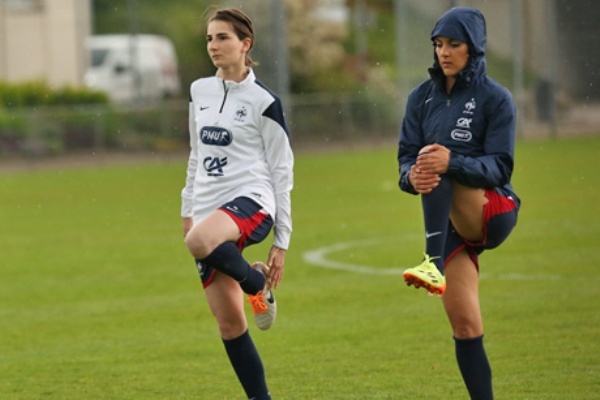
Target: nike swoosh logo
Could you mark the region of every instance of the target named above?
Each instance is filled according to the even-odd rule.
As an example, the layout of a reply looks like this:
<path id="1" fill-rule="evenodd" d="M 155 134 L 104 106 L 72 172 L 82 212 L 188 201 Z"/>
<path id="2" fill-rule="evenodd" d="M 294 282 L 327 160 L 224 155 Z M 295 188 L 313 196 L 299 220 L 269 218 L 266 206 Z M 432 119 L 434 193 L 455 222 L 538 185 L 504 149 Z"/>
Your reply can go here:
<path id="1" fill-rule="evenodd" d="M 200 110 L 201 111 L 203 111 L 211 107 L 208 106 L 204 107 L 202 107 L 201 105 Z"/>
<path id="2" fill-rule="evenodd" d="M 431 232 L 433 233 L 426 232 L 426 235 L 425 235 L 427 239 L 428 239 L 435 236 L 439 235 L 443 232 L 440 231 L 436 231 L 438 232 Z"/>

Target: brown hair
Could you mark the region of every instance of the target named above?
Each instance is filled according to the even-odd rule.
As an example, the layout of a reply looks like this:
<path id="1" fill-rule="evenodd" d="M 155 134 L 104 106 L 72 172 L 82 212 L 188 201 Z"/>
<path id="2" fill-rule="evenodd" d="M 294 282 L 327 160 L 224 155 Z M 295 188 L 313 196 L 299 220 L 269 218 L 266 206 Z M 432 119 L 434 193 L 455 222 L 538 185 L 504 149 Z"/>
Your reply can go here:
<path id="1" fill-rule="evenodd" d="M 230 23 L 235 33 L 239 40 L 243 40 L 249 38 L 251 41 L 250 47 L 248 52 L 245 56 L 245 65 L 249 67 L 259 65 L 248 54 L 253 47 L 254 41 L 254 28 L 251 20 L 245 13 L 238 9 L 233 7 L 231 8 L 222 8 L 214 10 L 207 19 L 207 24 L 216 20 L 222 21 Z"/>

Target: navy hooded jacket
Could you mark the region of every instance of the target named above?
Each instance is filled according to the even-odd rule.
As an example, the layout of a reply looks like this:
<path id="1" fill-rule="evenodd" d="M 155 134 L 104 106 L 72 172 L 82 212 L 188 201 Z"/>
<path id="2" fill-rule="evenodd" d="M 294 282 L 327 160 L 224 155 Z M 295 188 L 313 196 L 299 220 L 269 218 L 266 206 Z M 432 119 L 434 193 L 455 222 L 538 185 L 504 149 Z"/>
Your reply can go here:
<path id="1" fill-rule="evenodd" d="M 416 161 L 418 153 L 424 146 L 435 143 L 445 146 L 451 151 L 449 167 L 447 174 L 452 179 L 464 185 L 480 188 L 493 188 L 520 203 L 510 184 L 513 169 L 516 121 L 516 112 L 510 92 L 486 75 L 485 51 L 486 47 L 486 28 L 484 16 L 477 10 L 465 7 L 455 7 L 445 13 L 436 24 L 431 34 L 431 39 L 441 36 L 466 42 L 469 48 L 469 64 L 459 75 L 449 94 L 445 89 L 445 77 L 434 52 L 434 66 L 429 69 L 430 79 L 417 86 L 409 95 L 400 136 L 398 156 L 400 171 L 400 188 L 408 193 L 417 194 L 408 179 L 411 167 Z"/>

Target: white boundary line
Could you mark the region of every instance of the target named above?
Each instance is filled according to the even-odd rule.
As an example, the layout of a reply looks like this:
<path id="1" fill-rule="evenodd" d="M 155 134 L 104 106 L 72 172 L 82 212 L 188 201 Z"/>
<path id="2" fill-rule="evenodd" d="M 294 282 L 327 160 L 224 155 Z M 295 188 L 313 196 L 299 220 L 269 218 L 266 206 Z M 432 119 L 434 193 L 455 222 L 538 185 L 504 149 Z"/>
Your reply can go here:
<path id="1" fill-rule="evenodd" d="M 397 267 L 383 268 L 366 265 L 355 264 L 351 263 L 332 260 L 328 258 L 330 253 L 366 246 L 384 241 L 397 240 L 401 240 L 402 237 L 391 238 L 367 239 L 343 242 L 339 242 L 332 245 L 303 252 L 303 260 L 309 264 L 318 267 L 356 273 L 371 275 L 401 275 L 407 267 Z M 556 281 L 566 278 L 556 274 L 529 274 L 513 273 L 499 274 L 481 273 L 479 279 L 496 279 L 520 281 Z M 415 236 L 416 234 L 410 233 L 403 236 Z"/>
<path id="2" fill-rule="evenodd" d="M 383 240 L 392 240 L 389 238 L 385 239 L 368 239 L 345 242 L 340 242 L 329 246 L 318 248 L 314 250 L 304 252 L 303 257 L 304 261 L 312 265 L 324 268 L 340 270 L 350 272 L 375 275 L 401 275 L 407 267 L 378 268 L 371 266 L 362 265 L 336 261 L 326 258 L 330 253 L 350 249 L 356 247 L 362 247 L 377 243 Z M 402 238 L 394 238 L 399 240 Z"/>

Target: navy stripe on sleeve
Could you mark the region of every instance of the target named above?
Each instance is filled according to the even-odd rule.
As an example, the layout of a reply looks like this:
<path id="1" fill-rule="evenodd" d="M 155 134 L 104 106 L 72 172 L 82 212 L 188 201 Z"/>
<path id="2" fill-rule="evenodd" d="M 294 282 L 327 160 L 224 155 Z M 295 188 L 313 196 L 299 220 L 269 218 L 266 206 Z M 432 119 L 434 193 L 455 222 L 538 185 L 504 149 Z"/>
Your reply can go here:
<path id="1" fill-rule="evenodd" d="M 270 105 L 263 113 L 262 115 L 266 117 L 271 119 L 279 124 L 289 137 L 289 132 L 284 116 L 283 108 L 279 97 L 261 82 L 259 80 L 255 80 L 255 83 L 261 87 L 269 93 L 274 99 L 274 100 Z"/>

